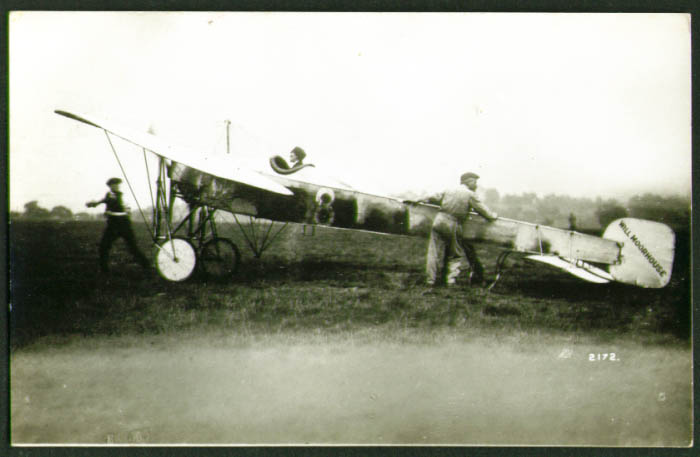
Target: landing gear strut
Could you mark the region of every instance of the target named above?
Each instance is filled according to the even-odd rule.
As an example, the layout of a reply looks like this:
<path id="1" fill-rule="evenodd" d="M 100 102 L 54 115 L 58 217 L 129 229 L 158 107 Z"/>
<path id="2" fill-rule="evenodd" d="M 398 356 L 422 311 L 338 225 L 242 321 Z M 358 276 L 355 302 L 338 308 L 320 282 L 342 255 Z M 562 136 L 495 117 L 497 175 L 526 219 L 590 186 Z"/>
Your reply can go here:
<path id="1" fill-rule="evenodd" d="M 495 277 L 493 281 L 486 289 L 487 291 L 491 291 L 495 286 L 499 280 L 502 276 L 506 269 L 506 262 L 509 255 L 514 252 L 509 250 L 501 253 L 498 258 L 496 264 L 496 273 Z"/>
<path id="2" fill-rule="evenodd" d="M 170 281 L 185 281 L 197 270 L 209 278 L 218 279 L 226 279 L 235 275 L 240 263 L 240 253 L 238 248 L 231 240 L 218 236 L 215 219 L 216 209 L 196 202 L 190 203 L 188 215 L 174 228 L 172 222 L 173 206 L 178 189 L 166 178 L 167 170 L 164 162 L 161 158 L 157 183 L 156 200 L 154 206 L 154 237 L 157 249 L 155 260 L 156 268 L 161 277 Z M 186 237 L 176 236 L 186 225 L 187 229 Z M 170 184 L 166 190 L 166 181 Z"/>

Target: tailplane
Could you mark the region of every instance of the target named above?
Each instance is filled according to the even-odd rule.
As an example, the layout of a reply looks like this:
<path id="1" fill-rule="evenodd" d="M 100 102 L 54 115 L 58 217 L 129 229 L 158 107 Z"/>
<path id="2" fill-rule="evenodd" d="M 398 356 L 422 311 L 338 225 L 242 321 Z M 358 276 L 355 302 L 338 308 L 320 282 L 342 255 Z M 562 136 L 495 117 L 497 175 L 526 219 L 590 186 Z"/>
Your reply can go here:
<path id="1" fill-rule="evenodd" d="M 526 259 L 542 262 L 553 266 L 584 280 L 595 283 L 607 283 L 615 279 L 607 272 L 595 266 L 580 260 L 573 259 L 551 255 L 527 255 Z"/>

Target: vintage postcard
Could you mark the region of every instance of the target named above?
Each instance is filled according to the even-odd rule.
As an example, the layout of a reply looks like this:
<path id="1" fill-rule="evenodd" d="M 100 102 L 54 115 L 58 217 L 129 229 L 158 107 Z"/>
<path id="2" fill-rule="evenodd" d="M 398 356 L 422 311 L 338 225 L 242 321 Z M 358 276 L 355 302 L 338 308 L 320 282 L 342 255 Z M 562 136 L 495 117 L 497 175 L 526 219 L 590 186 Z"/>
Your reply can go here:
<path id="1" fill-rule="evenodd" d="M 9 14 L 10 428 L 12 446 L 116 445 L 371 445 L 688 447 L 693 437 L 690 263 L 691 137 L 691 43 L 689 14 L 337 13 L 214 12 L 82 12 L 14 11 Z"/>

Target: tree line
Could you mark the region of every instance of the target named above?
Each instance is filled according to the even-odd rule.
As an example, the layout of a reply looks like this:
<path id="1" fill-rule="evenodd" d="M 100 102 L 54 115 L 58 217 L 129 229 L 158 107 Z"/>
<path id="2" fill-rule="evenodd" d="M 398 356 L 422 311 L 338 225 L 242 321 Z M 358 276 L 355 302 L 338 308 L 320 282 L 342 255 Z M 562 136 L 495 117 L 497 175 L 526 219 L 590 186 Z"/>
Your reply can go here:
<path id="1" fill-rule="evenodd" d="M 632 196 L 625 204 L 614 198 L 575 198 L 570 196 L 549 194 L 539 198 L 535 193 L 510 194 L 502 196 L 494 189 L 486 189 L 483 202 L 501 216 L 524 221 L 556 227 L 588 231 L 601 231 L 613 220 L 624 217 L 632 217 L 665 223 L 676 230 L 688 230 L 690 225 L 690 213 L 691 209 L 689 197 L 675 196 L 666 196 L 650 193 Z"/>
<path id="2" fill-rule="evenodd" d="M 75 213 L 65 206 L 61 205 L 56 206 L 49 210 L 41 206 L 36 199 L 25 204 L 23 212 L 15 211 L 10 211 L 10 220 L 33 220 L 78 221 L 104 220 L 103 212 L 89 212 L 83 211 Z M 153 207 L 149 206 L 142 209 L 144 215 L 149 223 L 152 222 Z M 133 221 L 143 221 L 141 213 L 138 209 L 132 209 L 130 214 Z M 174 209 L 176 216 L 184 217 L 186 214 L 185 210 L 177 206 Z"/>
<path id="3" fill-rule="evenodd" d="M 96 220 L 104 218 L 101 214 L 93 214 L 86 212 L 73 213 L 70 209 L 62 205 L 55 206 L 50 210 L 40 206 L 36 199 L 25 204 L 23 212 L 13 211 L 10 212 L 10 220 L 55 220 L 59 221 L 80 220 Z"/>
<path id="4" fill-rule="evenodd" d="M 649 193 L 633 196 L 624 204 L 616 199 L 590 198 L 575 198 L 570 196 L 550 194 L 540 197 L 536 193 L 508 194 L 501 196 L 496 189 L 486 189 L 484 196 L 484 203 L 501 216 L 524 221 L 556 227 L 586 231 L 600 231 L 615 219 L 623 217 L 633 217 L 661 222 L 666 224 L 677 230 L 688 230 L 690 223 L 690 197 L 672 196 L 665 196 Z M 101 214 L 82 212 L 74 213 L 67 207 L 60 205 L 49 210 L 40 206 L 36 199 L 25 204 L 23 212 L 10 212 L 10 220 L 98 220 L 103 218 Z M 153 208 L 144 208 L 144 212 L 149 220 Z M 136 220 L 142 220 L 138 211 L 131 211 Z"/>

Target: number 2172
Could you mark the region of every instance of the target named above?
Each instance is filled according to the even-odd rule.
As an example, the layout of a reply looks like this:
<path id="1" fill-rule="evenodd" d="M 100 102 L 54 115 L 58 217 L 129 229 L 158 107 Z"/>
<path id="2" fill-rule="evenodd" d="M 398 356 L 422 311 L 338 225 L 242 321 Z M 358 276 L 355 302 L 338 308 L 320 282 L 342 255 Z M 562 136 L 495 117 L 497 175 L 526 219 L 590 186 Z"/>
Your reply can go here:
<path id="1" fill-rule="evenodd" d="M 617 357 L 616 353 L 589 353 L 588 358 L 589 361 L 618 361 L 621 360 Z"/>

